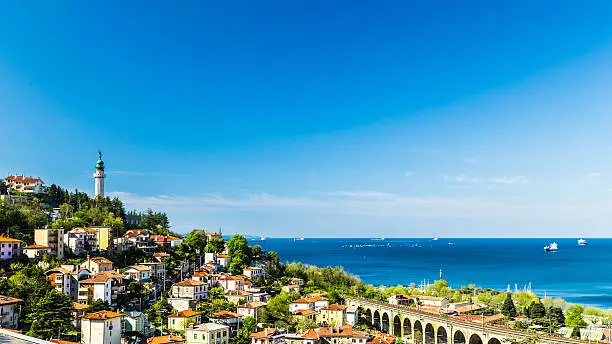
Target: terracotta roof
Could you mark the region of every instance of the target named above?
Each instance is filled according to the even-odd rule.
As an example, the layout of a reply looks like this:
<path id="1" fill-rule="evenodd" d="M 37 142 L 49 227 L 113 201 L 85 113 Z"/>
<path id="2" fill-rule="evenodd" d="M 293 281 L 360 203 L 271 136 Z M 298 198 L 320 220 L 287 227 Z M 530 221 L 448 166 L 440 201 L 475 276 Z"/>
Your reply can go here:
<path id="1" fill-rule="evenodd" d="M 228 290 L 225 295 L 231 296 L 233 295 L 237 296 L 241 296 L 252 295 L 250 294 L 252 293 L 241 290 Z"/>
<path id="2" fill-rule="evenodd" d="M 5 235 L 0 235 L 0 243 L 20 243 L 23 241 L 19 240 L 4 236 Z"/>
<path id="3" fill-rule="evenodd" d="M 194 272 L 193 276 L 196 277 L 208 277 L 209 275 L 209 273 L 205 271 L 198 271 Z"/>
<path id="4" fill-rule="evenodd" d="M 414 296 L 410 298 L 417 298 L 420 300 L 438 301 L 441 301 L 445 299 L 444 297 L 439 297 L 423 295 L 419 295 L 421 296 Z"/>
<path id="5" fill-rule="evenodd" d="M 317 329 L 319 336 L 324 337 L 350 337 L 367 338 L 368 336 L 367 332 L 361 331 L 354 331 L 351 325 L 345 325 L 339 328 L 322 327 Z"/>
<path id="6" fill-rule="evenodd" d="M 22 248 L 24 249 L 49 249 L 49 246 L 34 244 L 33 245 L 29 245 Z"/>
<path id="7" fill-rule="evenodd" d="M 84 315 L 83 319 L 98 320 L 103 320 L 110 319 L 123 316 L 122 315 L 122 314 L 110 311 L 103 310 L 95 313 L 91 313 Z"/>
<path id="8" fill-rule="evenodd" d="M 240 277 L 235 276 L 231 276 L 225 275 L 220 277 L 219 276 L 219 280 L 232 280 L 243 281 L 244 279 Z"/>
<path id="9" fill-rule="evenodd" d="M 391 344 L 395 342 L 397 338 L 396 336 L 382 332 L 377 331 L 373 333 L 374 337 L 366 343 L 379 344 Z"/>
<path id="10" fill-rule="evenodd" d="M 294 301 L 293 303 L 313 303 L 319 301 L 325 301 L 329 300 L 325 297 L 320 296 L 316 296 L 314 297 L 306 298 L 302 298 Z"/>
<path id="11" fill-rule="evenodd" d="M 166 236 L 166 240 L 171 241 L 181 240 L 183 239 L 173 236 Z"/>
<path id="12" fill-rule="evenodd" d="M 227 318 L 225 319 L 233 318 L 237 318 L 242 316 L 240 314 L 228 311 L 222 310 L 223 311 L 218 311 L 214 313 L 213 313 L 211 317 L 216 318 Z"/>
<path id="13" fill-rule="evenodd" d="M 16 298 L 8 296 L 0 296 L 0 305 L 5 305 L 12 304 L 20 302 L 24 301 L 23 300 Z"/>
<path id="14" fill-rule="evenodd" d="M 230 258 L 230 256 L 226 254 L 217 254 L 217 258 Z"/>
<path id="15" fill-rule="evenodd" d="M 308 316 L 314 314 L 318 313 L 317 312 L 313 310 L 307 309 L 306 310 L 300 309 L 295 312 L 295 315 L 304 316 Z"/>
<path id="16" fill-rule="evenodd" d="M 186 280 L 173 284 L 176 286 L 198 286 L 205 285 L 205 283 L 191 279 L 186 279 Z"/>
<path id="17" fill-rule="evenodd" d="M 153 257 L 169 257 L 170 255 L 170 254 L 163 252 L 157 252 L 153 254 Z"/>
<path id="18" fill-rule="evenodd" d="M 88 305 L 75 302 L 73 302 L 73 304 L 72 308 L 76 310 L 83 310 L 89 308 L 89 306 Z"/>
<path id="19" fill-rule="evenodd" d="M 168 317 L 191 317 L 202 314 L 199 312 L 191 310 L 187 309 L 189 310 L 186 310 L 175 313 L 168 315 Z"/>
<path id="20" fill-rule="evenodd" d="M 262 302 L 256 301 L 248 303 L 238 307 L 241 308 L 247 308 L 251 309 L 258 308 L 265 306 L 266 304 Z"/>
<path id="21" fill-rule="evenodd" d="M 5 178 L 5 180 L 10 181 L 20 181 L 24 183 L 35 183 L 38 181 L 42 179 L 38 178 L 34 178 L 30 176 L 28 177 L 23 176 L 25 175 L 9 175 L 9 176 Z"/>
<path id="22" fill-rule="evenodd" d="M 107 275 L 103 274 L 98 274 L 94 276 L 94 277 L 83 280 L 82 280 L 78 283 L 83 284 L 91 284 L 106 283 L 111 277 Z"/>
<path id="23" fill-rule="evenodd" d="M 186 341 L 184 337 L 182 337 L 174 335 L 164 335 L 166 336 L 162 336 L 152 337 L 147 339 L 147 344 L 167 344 L 178 343 L 182 343 Z"/>
<path id="24" fill-rule="evenodd" d="M 139 230 L 129 230 L 122 236 L 125 237 L 136 237 L 140 235 L 144 235 L 148 234 L 147 230 L 141 229 L 137 229 Z"/>
<path id="25" fill-rule="evenodd" d="M 134 269 L 138 271 L 149 271 L 152 269 L 148 266 L 137 265 L 133 265 L 126 268 L 130 268 Z"/>
<path id="26" fill-rule="evenodd" d="M 46 272 L 46 274 L 53 273 L 70 274 L 71 274 L 71 271 L 65 268 L 61 267 L 58 267 L 51 269 Z"/>
<path id="27" fill-rule="evenodd" d="M 347 307 L 337 304 L 332 304 L 326 307 L 322 308 L 322 310 L 340 311 L 342 311 L 346 310 Z"/>
<path id="28" fill-rule="evenodd" d="M 266 328 L 261 331 L 252 333 L 251 336 L 251 338 L 261 339 L 264 338 L 270 338 L 276 334 L 278 334 L 278 332 L 276 328 Z"/>
<path id="29" fill-rule="evenodd" d="M 262 270 L 262 268 L 260 267 L 253 267 L 249 266 L 249 267 L 244 268 L 244 270 Z"/>

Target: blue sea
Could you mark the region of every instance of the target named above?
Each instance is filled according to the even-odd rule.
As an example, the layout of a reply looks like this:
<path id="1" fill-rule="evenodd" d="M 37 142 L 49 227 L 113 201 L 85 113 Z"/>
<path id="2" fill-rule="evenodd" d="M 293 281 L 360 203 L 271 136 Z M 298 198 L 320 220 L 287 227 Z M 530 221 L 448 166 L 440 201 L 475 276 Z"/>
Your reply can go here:
<path id="1" fill-rule="evenodd" d="M 250 245 L 259 244 L 266 250 L 275 250 L 284 262 L 298 261 L 319 266 L 341 266 L 347 271 L 359 277 L 366 283 L 377 285 L 402 285 L 407 286 L 411 283 L 418 285 L 423 281 L 436 281 L 442 268 L 443 277 L 453 288 L 471 284 L 505 291 L 508 286 L 521 290 L 531 285 L 531 290 L 541 296 L 561 297 L 570 302 L 612 309 L 612 239 L 588 239 L 589 245 L 585 247 L 578 246 L 576 239 L 441 239 L 435 241 L 430 239 L 327 239 L 307 238 L 303 240 L 269 238 L 264 241 L 250 240 Z M 558 252 L 545 252 L 543 247 L 555 240 L 559 246 Z"/>

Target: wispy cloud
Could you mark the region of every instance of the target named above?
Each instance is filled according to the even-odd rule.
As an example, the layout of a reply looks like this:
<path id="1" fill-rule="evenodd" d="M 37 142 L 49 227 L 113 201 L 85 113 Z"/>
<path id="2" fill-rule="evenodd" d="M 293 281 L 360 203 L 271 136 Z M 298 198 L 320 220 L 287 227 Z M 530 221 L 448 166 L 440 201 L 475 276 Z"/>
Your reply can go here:
<path id="1" fill-rule="evenodd" d="M 270 212 L 300 212 L 304 214 L 327 214 L 373 216 L 391 216 L 408 218 L 554 218 L 572 216 L 582 216 L 581 209 L 570 205 L 550 205 L 508 204 L 490 199 L 474 197 L 429 197 L 405 195 L 394 193 L 366 190 L 335 191 L 311 193 L 307 196 L 282 196 L 265 193 L 248 194 L 236 196 L 218 195 L 180 196 L 161 195 L 153 196 L 144 196 L 123 192 L 111 192 L 110 196 L 118 196 L 130 207 L 138 209 L 152 208 L 171 212 Z"/>
<path id="2" fill-rule="evenodd" d="M 413 171 L 406 171 L 404 175 L 406 176 L 404 177 L 409 177 L 413 175 Z"/>
<path id="3" fill-rule="evenodd" d="M 478 177 L 474 177 L 466 175 L 456 175 L 452 176 L 446 175 L 443 180 L 448 181 L 462 183 L 480 183 L 503 184 L 514 185 L 521 184 L 525 184 L 529 182 L 529 179 L 523 176 L 519 175 L 512 176 L 490 177 L 486 178 Z"/>
<path id="4" fill-rule="evenodd" d="M 585 176 L 589 179 L 594 179 L 598 178 L 602 176 L 602 173 L 600 172 L 592 172 L 586 175 L 588 176 Z"/>

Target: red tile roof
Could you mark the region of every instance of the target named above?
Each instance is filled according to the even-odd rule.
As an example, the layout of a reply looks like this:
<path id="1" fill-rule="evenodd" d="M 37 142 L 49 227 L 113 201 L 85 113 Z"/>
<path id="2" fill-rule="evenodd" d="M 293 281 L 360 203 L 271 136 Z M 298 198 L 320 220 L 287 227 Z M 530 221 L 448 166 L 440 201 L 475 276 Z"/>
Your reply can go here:
<path id="1" fill-rule="evenodd" d="M 198 286 L 205 285 L 205 283 L 191 279 L 186 279 L 186 280 L 173 284 L 176 286 Z"/>
<path id="2" fill-rule="evenodd" d="M 122 315 L 122 314 L 110 311 L 103 310 L 95 313 L 91 313 L 84 315 L 83 319 L 99 320 L 103 320 L 110 319 L 123 316 Z"/>
<path id="3" fill-rule="evenodd" d="M 323 307 L 322 310 L 340 311 L 342 311 L 346 310 L 347 307 L 337 304 L 332 304 L 326 307 Z"/>
<path id="4" fill-rule="evenodd" d="M 226 319 L 242 317 L 241 316 L 240 314 L 228 311 L 222 310 L 223 311 L 218 311 L 214 313 L 213 313 L 211 317 L 216 318 L 226 318 Z"/>
<path id="5" fill-rule="evenodd" d="M 168 317 L 191 317 L 202 314 L 199 312 L 191 310 L 187 309 L 189 310 L 186 310 L 175 313 L 168 315 Z"/>
<path id="6" fill-rule="evenodd" d="M 184 337 L 182 337 L 174 335 L 164 335 L 166 336 L 162 336 L 152 337 L 147 339 L 147 344 L 165 344 L 182 343 L 186 341 Z"/>

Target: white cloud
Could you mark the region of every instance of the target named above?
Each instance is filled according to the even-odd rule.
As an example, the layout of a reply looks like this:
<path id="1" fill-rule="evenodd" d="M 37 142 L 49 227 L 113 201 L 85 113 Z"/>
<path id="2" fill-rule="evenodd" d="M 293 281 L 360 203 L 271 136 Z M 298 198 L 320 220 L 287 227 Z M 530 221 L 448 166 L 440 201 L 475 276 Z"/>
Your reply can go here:
<path id="1" fill-rule="evenodd" d="M 588 174 L 587 173 L 587 178 L 589 179 L 593 179 L 598 178 L 602 176 L 602 173 L 600 172 L 593 172 Z"/>
<path id="2" fill-rule="evenodd" d="M 411 171 L 406 171 L 404 175 L 406 176 L 404 177 L 409 177 L 414 173 Z"/>
<path id="3" fill-rule="evenodd" d="M 345 216 L 357 215 L 362 216 L 386 216 L 405 218 L 548 218 L 580 217 L 591 216 L 592 212 L 586 208 L 560 204 L 509 204 L 490 199 L 475 197 L 439 197 L 415 196 L 368 190 L 337 191 L 312 193 L 308 196 L 282 196 L 265 193 L 248 194 L 239 196 L 212 195 L 190 196 L 172 196 L 168 195 L 144 196 L 123 192 L 111 192 L 109 196 L 118 196 L 130 207 L 138 209 L 152 208 L 170 213 L 180 213 L 230 212 L 238 214 L 242 212 L 264 212 L 274 216 L 274 212 L 296 212 L 309 215 L 326 214 Z"/>
<path id="4" fill-rule="evenodd" d="M 519 175 L 512 176 L 490 177 L 489 178 L 473 177 L 465 175 L 460 175 L 452 176 L 446 175 L 443 180 L 461 183 L 480 183 L 503 184 L 510 184 L 514 185 L 519 184 L 525 184 L 529 182 L 529 179 L 523 176 Z"/>

